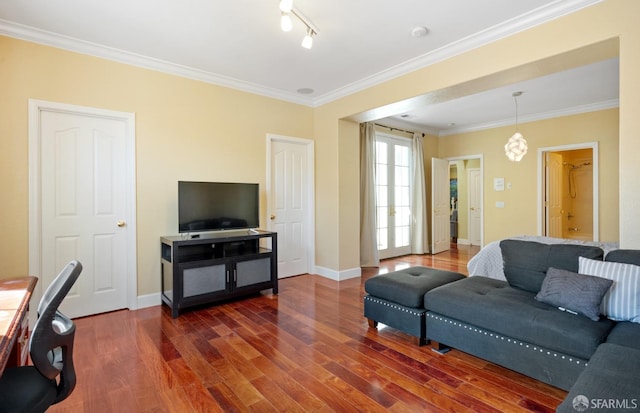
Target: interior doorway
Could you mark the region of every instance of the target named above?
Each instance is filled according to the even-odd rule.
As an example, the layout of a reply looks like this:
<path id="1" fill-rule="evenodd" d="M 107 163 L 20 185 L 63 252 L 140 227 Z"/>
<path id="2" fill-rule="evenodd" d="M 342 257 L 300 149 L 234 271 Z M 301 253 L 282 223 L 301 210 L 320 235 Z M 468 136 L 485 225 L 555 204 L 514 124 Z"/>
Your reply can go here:
<path id="1" fill-rule="evenodd" d="M 599 241 L 598 206 L 598 166 L 597 143 L 567 146 L 548 148 L 541 148 L 539 154 L 539 211 L 539 234 L 545 236 L 586 241 Z"/>
<path id="2" fill-rule="evenodd" d="M 463 245 L 483 246 L 483 200 L 482 159 L 479 155 L 474 157 L 449 158 L 449 164 L 451 211 L 451 242 Z"/>
<path id="3" fill-rule="evenodd" d="M 137 277 L 136 273 L 135 146 L 135 114 L 36 100 L 29 100 L 29 114 L 30 224 L 29 273 L 41 278 L 40 287 L 43 292 L 68 261 L 77 259 L 83 264 L 83 273 L 61 305 L 62 312 L 74 318 L 127 308 L 136 309 Z"/>
<path id="4" fill-rule="evenodd" d="M 313 222 L 314 212 L 313 208 L 314 202 L 314 174 L 314 148 L 313 141 L 305 139 L 267 134 L 267 194 L 268 216 L 267 229 L 278 233 L 278 279 L 312 272 L 314 265 L 314 227 Z"/>

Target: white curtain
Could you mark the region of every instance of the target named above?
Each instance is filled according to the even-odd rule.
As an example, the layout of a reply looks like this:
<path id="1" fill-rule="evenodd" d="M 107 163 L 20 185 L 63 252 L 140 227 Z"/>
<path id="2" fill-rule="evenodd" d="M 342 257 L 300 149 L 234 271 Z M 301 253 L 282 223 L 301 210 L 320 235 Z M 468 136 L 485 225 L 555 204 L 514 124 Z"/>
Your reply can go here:
<path id="1" fill-rule="evenodd" d="M 412 145 L 413 171 L 413 188 L 411 204 L 411 236 L 412 244 L 411 246 L 413 254 L 423 254 L 429 252 L 428 241 L 428 225 L 426 217 L 426 189 L 424 167 L 423 140 L 422 134 L 414 133 Z"/>
<path id="2" fill-rule="evenodd" d="M 360 229 L 360 264 L 364 267 L 379 267 L 379 256 L 377 242 L 376 189 L 375 187 L 376 171 L 375 165 L 376 161 L 375 127 L 373 123 L 360 124 L 360 202 L 361 206 Z"/>

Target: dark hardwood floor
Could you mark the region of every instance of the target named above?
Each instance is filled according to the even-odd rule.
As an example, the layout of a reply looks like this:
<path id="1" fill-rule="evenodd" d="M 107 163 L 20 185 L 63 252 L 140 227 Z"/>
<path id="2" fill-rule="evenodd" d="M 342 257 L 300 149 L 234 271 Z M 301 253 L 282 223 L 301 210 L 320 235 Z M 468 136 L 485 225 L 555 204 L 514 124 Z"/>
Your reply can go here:
<path id="1" fill-rule="evenodd" d="M 565 396 L 566 392 L 455 350 L 441 356 L 428 346 L 416 347 L 405 334 L 391 328 L 370 329 L 362 313 L 363 281 L 376 274 L 414 265 L 424 265 L 466 273 L 466 262 L 478 249 L 474 247 L 459 247 L 434 256 L 410 256 L 384 261 L 379 269 L 363 269 L 363 278 L 337 282 L 315 275 L 304 275 L 280 280 L 279 295 L 265 294 L 186 313 L 173 320 L 167 308 L 159 306 L 133 311 L 126 310 L 78 319 L 74 355 L 78 381 L 76 389 L 68 399 L 50 409 L 51 412 L 342 412 L 552 412 Z"/>

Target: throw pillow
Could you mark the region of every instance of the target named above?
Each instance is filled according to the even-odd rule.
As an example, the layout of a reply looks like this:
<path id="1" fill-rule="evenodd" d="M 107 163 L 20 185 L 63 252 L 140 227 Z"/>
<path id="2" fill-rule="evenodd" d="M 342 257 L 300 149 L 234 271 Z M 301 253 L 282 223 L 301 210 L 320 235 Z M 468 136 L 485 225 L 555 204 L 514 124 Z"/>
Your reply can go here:
<path id="1" fill-rule="evenodd" d="M 558 307 L 562 310 L 573 312 L 587 317 L 594 321 L 598 321 L 600 314 L 600 307 L 603 297 L 613 283 L 613 280 L 587 275 L 585 275 L 551 267 L 548 270 L 540 291 L 535 297 L 536 300 L 554 306 Z"/>
<path id="2" fill-rule="evenodd" d="M 628 321 L 640 323 L 640 266 L 623 263 L 591 260 L 580 256 L 579 261 L 579 273 L 597 276 L 613 280 L 614 282 L 611 288 L 603 298 L 601 305 L 601 312 L 609 318 L 616 321 Z"/>

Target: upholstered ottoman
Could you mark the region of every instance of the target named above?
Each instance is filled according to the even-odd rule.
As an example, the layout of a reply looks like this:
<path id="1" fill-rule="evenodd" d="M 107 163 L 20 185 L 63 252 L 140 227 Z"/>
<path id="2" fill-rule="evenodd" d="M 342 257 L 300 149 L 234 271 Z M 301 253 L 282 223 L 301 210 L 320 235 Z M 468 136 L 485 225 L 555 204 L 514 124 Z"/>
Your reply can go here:
<path id="1" fill-rule="evenodd" d="M 386 274 L 374 276 L 365 282 L 365 291 L 369 294 L 364 297 L 364 315 L 368 320 L 370 327 L 375 328 L 379 322 L 402 331 L 414 337 L 418 345 L 426 345 L 426 336 L 424 298 L 425 293 L 437 287 L 465 278 L 462 274 L 454 272 L 419 266 L 416 266 Z"/>

